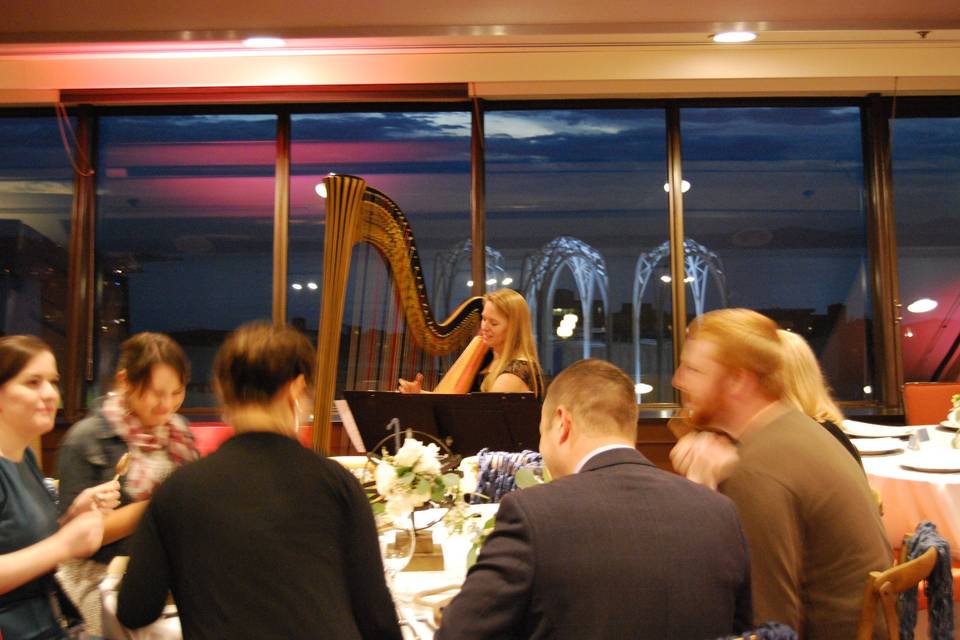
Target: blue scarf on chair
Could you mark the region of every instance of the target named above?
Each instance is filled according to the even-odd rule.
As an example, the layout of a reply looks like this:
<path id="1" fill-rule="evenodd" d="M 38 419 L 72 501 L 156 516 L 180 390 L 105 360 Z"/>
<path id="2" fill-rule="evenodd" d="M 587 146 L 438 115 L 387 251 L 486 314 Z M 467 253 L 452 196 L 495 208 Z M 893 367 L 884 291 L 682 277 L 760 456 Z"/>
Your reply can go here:
<path id="1" fill-rule="evenodd" d="M 919 524 L 915 533 L 907 543 L 908 560 L 912 560 L 920 556 L 931 547 L 936 547 L 938 554 L 937 562 L 926 583 L 926 595 L 928 602 L 929 636 L 930 640 L 952 640 L 954 636 L 953 597 L 950 546 L 937 532 L 936 527 L 932 522 L 927 521 Z M 900 622 L 900 635 L 903 640 L 913 640 L 917 619 L 918 591 L 915 587 L 899 595 L 898 602 L 898 610 Z"/>

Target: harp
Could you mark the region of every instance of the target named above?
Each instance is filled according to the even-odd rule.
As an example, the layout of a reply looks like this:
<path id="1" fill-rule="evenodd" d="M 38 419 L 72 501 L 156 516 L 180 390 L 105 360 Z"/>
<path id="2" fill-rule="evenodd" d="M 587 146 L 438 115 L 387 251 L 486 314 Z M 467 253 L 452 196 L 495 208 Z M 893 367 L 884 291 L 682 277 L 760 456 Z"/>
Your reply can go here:
<path id="1" fill-rule="evenodd" d="M 411 228 L 400 208 L 385 194 L 367 185 L 362 178 L 344 175 L 330 175 L 324 181 L 327 193 L 323 267 L 323 285 L 317 345 L 313 449 L 326 454 L 330 439 L 332 406 L 335 394 L 343 331 L 342 326 L 353 246 L 359 243 L 369 243 L 382 257 L 394 284 L 393 291 L 406 324 L 406 330 L 424 353 L 434 356 L 444 356 L 462 349 L 478 331 L 483 298 L 473 297 L 460 304 L 444 322 L 435 320 L 428 299 L 416 245 Z M 464 383 L 475 375 L 484 351 L 482 343 L 476 340 L 453 365 L 448 376 L 438 385 L 440 392 L 465 392 Z"/>

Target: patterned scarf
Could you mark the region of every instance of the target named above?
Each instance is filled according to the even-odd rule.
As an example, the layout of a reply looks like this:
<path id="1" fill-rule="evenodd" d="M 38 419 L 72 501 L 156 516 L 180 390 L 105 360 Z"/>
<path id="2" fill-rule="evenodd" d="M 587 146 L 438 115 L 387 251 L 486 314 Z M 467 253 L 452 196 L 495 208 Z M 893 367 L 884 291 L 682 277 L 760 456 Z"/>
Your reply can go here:
<path id="1" fill-rule="evenodd" d="M 127 444 L 130 455 L 128 469 L 124 479 L 124 490 L 134 501 L 141 501 L 149 498 L 156 487 L 180 465 L 200 458 L 192 435 L 186 422 L 178 414 L 172 414 L 167 423 L 147 430 L 135 415 L 130 412 L 120 395 L 110 393 L 103 403 L 101 413 L 113 429 Z"/>

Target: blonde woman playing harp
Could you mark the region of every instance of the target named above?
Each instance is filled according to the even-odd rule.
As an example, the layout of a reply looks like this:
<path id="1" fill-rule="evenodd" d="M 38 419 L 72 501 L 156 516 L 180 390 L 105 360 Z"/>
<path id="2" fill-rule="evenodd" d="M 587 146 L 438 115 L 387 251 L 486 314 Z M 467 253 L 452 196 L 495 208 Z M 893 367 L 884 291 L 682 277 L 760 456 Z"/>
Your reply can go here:
<path id="1" fill-rule="evenodd" d="M 469 391 L 520 393 L 534 393 L 538 399 L 543 395 L 542 374 L 533 338 L 529 309 L 523 296 L 511 289 L 504 288 L 485 295 L 479 336 L 473 340 L 433 392 L 438 393 L 463 393 Z M 398 391 L 402 393 L 422 393 L 423 373 L 418 373 L 413 380 L 399 379 Z"/>

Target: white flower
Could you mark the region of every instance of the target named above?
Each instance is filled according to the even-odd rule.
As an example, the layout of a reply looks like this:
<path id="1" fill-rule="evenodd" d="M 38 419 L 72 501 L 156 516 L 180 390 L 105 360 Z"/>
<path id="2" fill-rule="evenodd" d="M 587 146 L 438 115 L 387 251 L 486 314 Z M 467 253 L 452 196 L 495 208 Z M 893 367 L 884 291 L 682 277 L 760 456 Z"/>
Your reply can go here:
<path id="1" fill-rule="evenodd" d="M 464 458 L 457 469 L 463 474 L 459 483 L 459 490 L 461 494 L 472 493 L 476 491 L 477 486 L 479 469 L 475 457 L 474 459 Z"/>
<path id="2" fill-rule="evenodd" d="M 423 444 L 418 440 L 407 437 L 403 444 L 394 457 L 393 463 L 398 467 L 414 467 L 422 455 L 424 450 Z"/>
<path id="3" fill-rule="evenodd" d="M 431 443 L 423 448 L 422 452 L 413 469 L 416 474 L 424 474 L 430 476 L 435 476 L 439 474 L 441 470 L 441 466 L 438 458 L 439 452 L 438 445 Z"/>
<path id="4" fill-rule="evenodd" d="M 411 494 L 398 494 L 387 499 L 385 509 L 386 514 L 392 518 L 396 522 L 409 517 L 416 505 L 416 497 Z"/>
<path id="5" fill-rule="evenodd" d="M 397 481 L 397 474 L 395 468 L 389 463 L 381 461 L 377 466 L 375 476 L 377 492 L 382 496 L 387 496 L 393 489 Z"/>

